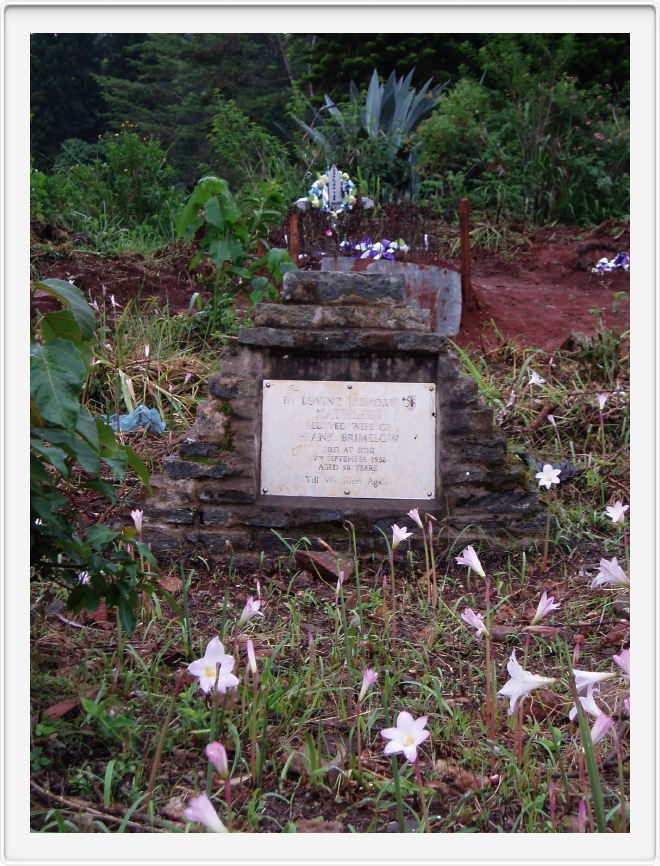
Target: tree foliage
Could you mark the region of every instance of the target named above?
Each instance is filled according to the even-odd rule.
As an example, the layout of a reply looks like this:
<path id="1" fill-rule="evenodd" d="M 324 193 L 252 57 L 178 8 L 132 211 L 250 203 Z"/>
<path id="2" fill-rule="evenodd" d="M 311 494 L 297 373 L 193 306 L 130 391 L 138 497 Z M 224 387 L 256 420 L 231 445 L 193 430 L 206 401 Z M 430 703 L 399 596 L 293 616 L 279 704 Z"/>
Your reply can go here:
<path id="1" fill-rule="evenodd" d="M 75 611 L 81 607 L 93 611 L 103 597 L 109 606 L 117 606 L 121 624 L 129 634 L 135 626 L 134 611 L 143 562 L 155 563 L 146 545 L 135 539 L 134 528 L 119 532 L 101 523 L 89 524 L 74 506 L 66 491 L 94 490 L 113 503 L 118 502 L 114 487 L 106 475 L 122 480 L 130 467 L 148 485 L 147 468 L 133 450 L 118 443 L 112 430 L 104 421 L 92 417 L 80 401 L 87 375 L 96 323 L 95 314 L 78 288 L 69 282 L 54 279 L 38 283 L 37 287 L 55 297 L 63 308 L 43 315 L 38 322 L 39 335 L 30 345 L 31 553 L 32 567 L 37 574 L 53 578 L 69 590 L 68 603 Z M 131 556 L 126 547 L 129 543 L 137 547 L 140 557 Z"/>

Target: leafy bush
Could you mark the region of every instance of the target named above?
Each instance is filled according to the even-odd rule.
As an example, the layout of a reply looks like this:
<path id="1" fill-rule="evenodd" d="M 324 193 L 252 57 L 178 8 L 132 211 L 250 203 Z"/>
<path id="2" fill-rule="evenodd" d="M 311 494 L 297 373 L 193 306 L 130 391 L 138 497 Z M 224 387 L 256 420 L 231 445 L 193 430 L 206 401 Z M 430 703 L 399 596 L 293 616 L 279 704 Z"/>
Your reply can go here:
<path id="1" fill-rule="evenodd" d="M 117 606 L 120 623 L 128 634 L 134 629 L 137 591 L 143 577 L 143 562 L 155 564 L 147 546 L 137 539 L 133 528 L 118 532 L 101 523 L 88 523 L 66 494 L 95 491 L 112 503 L 118 502 L 113 484 L 101 476 L 102 471 L 121 481 L 130 467 L 148 486 L 148 476 L 145 466 L 133 450 L 118 443 L 111 428 L 98 418 L 94 419 L 80 401 L 87 375 L 96 316 L 77 287 L 62 280 L 47 280 L 36 285 L 61 301 L 63 309 L 43 315 L 38 321 L 39 339 L 32 338 L 30 349 L 31 545 L 31 558 L 34 574 L 53 578 L 68 591 L 67 604 L 73 609 L 94 610 L 104 597 L 108 606 Z M 133 557 L 126 548 L 129 543 L 136 548 L 140 558 Z"/>
<path id="2" fill-rule="evenodd" d="M 296 268 L 287 251 L 275 248 L 268 249 L 269 226 L 280 221 L 286 205 L 278 186 L 265 184 L 239 201 L 232 195 L 226 180 L 210 176 L 200 179 L 177 219 L 177 234 L 185 240 L 196 239 L 200 251 L 191 261 L 192 266 L 207 257 L 216 268 L 218 278 L 213 297 L 220 297 L 222 288 L 244 285 L 253 287 L 249 296 L 254 304 L 267 295 L 273 299 L 278 297 L 277 289 L 285 272 Z"/>
<path id="3" fill-rule="evenodd" d="M 268 133 L 239 109 L 235 102 L 217 95 L 213 107 L 214 114 L 208 139 L 213 151 L 214 165 L 218 173 L 226 179 L 230 188 L 240 191 L 247 187 L 254 188 L 259 182 L 264 180 L 285 181 L 292 170 L 285 145 L 276 138 Z"/>
<path id="4" fill-rule="evenodd" d="M 63 144 L 53 172 L 48 175 L 32 170 L 31 175 L 32 213 L 39 218 L 58 222 L 74 232 L 86 232 L 100 240 L 122 231 L 146 225 L 154 236 L 169 240 L 173 234 L 173 212 L 180 206 L 182 194 L 173 187 L 173 173 L 166 161 L 166 155 L 157 140 L 142 138 L 126 124 L 119 133 L 108 133 L 94 146 L 75 140 L 69 140 Z"/>
<path id="5" fill-rule="evenodd" d="M 308 136 L 317 152 L 315 160 L 338 165 L 344 170 L 357 175 L 359 169 L 363 193 L 373 193 L 378 187 L 382 201 L 416 197 L 417 190 L 416 155 L 413 134 L 424 115 L 433 109 L 442 94 L 444 85 L 430 89 L 430 79 L 417 91 L 412 85 L 413 70 L 399 79 L 393 71 L 385 83 L 381 83 L 377 70 L 374 70 L 366 94 L 362 95 L 351 81 L 349 101 L 338 106 L 326 94 L 324 108 L 325 118 L 313 128 L 301 120 L 297 121 Z"/>
<path id="6" fill-rule="evenodd" d="M 474 210 L 491 212 L 494 216 L 533 222 L 588 223 L 629 216 L 629 129 L 626 93 L 617 102 L 609 90 L 599 87 L 580 91 L 574 79 L 564 75 L 549 83 L 531 72 L 518 74 L 506 92 L 493 90 L 468 79 L 461 79 L 419 128 L 419 168 L 423 178 L 422 189 L 439 210 L 454 209 L 458 198 L 467 195 Z"/>

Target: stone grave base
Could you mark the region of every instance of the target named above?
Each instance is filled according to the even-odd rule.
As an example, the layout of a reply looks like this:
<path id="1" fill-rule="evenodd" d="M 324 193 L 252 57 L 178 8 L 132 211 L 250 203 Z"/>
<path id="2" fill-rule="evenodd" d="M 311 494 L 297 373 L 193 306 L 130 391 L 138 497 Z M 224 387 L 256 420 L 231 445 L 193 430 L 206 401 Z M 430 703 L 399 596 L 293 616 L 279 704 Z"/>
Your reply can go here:
<path id="1" fill-rule="evenodd" d="M 430 312 L 404 305 L 402 276 L 298 272 L 286 275 L 284 303 L 258 306 L 254 328 L 241 329 L 236 345 L 222 352 L 219 374 L 209 378 L 209 398 L 199 407 L 196 420 L 176 454 L 165 459 L 163 474 L 152 478 L 153 493 L 145 503 L 144 534 L 155 553 L 187 554 L 194 551 L 213 559 L 234 552 L 247 560 L 288 553 L 272 528 L 294 544 L 305 536 L 312 542 L 320 538 L 343 554 L 349 549 L 348 526 L 355 528 L 360 553 L 386 552 L 379 526 L 390 538 L 392 523 L 415 529 L 407 513 L 414 506 L 435 516 L 443 547 L 458 538 L 460 546 L 485 538 L 489 545 L 526 546 L 543 536 L 546 516 L 540 511 L 536 486 L 526 467 L 508 454 L 505 438 L 494 428 L 492 410 L 479 398 L 475 383 L 463 374 L 446 338 L 430 331 Z M 435 485 L 419 500 L 270 495 L 261 483 L 261 459 L 263 390 L 269 380 L 325 383 L 431 383 L 435 388 Z M 421 533 L 416 530 L 412 543 L 421 543 Z"/>

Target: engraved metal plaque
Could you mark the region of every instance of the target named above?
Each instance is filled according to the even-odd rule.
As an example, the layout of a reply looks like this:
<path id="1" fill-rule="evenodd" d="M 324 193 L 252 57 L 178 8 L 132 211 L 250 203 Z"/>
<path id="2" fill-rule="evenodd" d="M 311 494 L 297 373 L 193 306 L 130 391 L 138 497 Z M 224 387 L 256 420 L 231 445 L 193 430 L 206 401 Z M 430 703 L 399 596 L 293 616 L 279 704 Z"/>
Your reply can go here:
<path id="1" fill-rule="evenodd" d="M 354 382 L 286 380 L 266 380 L 263 384 L 263 401 L 261 455 L 261 491 L 266 495 L 384 499 L 432 499 L 435 494 L 435 385 L 430 383 Z"/>

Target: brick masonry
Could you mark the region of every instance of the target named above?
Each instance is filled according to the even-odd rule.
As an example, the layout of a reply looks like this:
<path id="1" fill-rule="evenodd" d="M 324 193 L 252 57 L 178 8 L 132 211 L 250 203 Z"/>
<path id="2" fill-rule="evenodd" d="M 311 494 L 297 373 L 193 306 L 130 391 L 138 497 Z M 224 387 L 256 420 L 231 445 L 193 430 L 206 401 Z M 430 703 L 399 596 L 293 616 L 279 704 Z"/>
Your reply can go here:
<path id="1" fill-rule="evenodd" d="M 241 330 L 236 344 L 222 352 L 219 374 L 208 379 L 208 399 L 199 406 L 196 419 L 177 453 L 165 459 L 163 473 L 152 478 L 153 494 L 146 500 L 143 531 L 155 552 L 186 553 L 196 550 L 207 557 L 222 557 L 232 549 L 246 559 L 287 552 L 271 528 L 295 542 L 302 536 L 320 537 L 342 550 L 348 541 L 344 520 L 356 526 L 361 552 L 384 549 L 378 525 L 389 534 L 391 523 L 411 525 L 406 513 L 414 506 L 443 522 L 443 539 L 460 538 L 463 544 L 486 537 L 492 545 L 526 546 L 542 536 L 545 524 L 535 485 L 524 466 L 508 455 L 505 438 L 494 428 L 492 410 L 479 398 L 475 383 L 463 374 L 447 340 L 431 332 L 427 314 L 403 307 L 403 277 L 296 272 L 286 275 L 283 304 L 259 307 L 256 327 Z M 265 496 L 260 493 L 261 396 L 263 379 L 396 382 L 436 382 L 436 499 L 421 501 Z"/>

